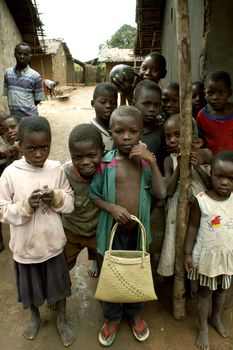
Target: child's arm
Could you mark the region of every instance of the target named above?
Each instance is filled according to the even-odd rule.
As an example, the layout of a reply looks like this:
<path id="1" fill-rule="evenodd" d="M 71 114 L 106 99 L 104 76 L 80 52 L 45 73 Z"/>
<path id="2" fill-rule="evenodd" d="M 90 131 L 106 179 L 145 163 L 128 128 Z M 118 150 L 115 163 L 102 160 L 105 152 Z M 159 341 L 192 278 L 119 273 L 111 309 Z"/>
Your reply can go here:
<path id="1" fill-rule="evenodd" d="M 178 155 L 177 159 L 178 163 L 176 168 L 174 172 L 173 169 L 173 164 L 171 156 L 166 157 L 164 161 L 164 166 L 165 180 L 167 184 L 167 193 L 168 197 L 172 197 L 174 194 L 177 188 L 178 183 L 180 174 L 180 168 L 179 163 L 180 155 Z"/>
<path id="2" fill-rule="evenodd" d="M 128 222 L 132 220 L 130 214 L 125 208 L 120 206 L 113 203 L 107 202 L 102 199 L 92 198 L 91 201 L 98 207 L 102 210 L 107 211 L 114 219 L 116 221 L 121 225 L 127 224 Z"/>
<path id="3" fill-rule="evenodd" d="M 130 158 L 137 156 L 141 159 L 142 159 L 149 163 L 150 166 L 152 171 L 152 187 L 154 195 L 157 199 L 163 199 L 165 198 L 167 193 L 166 189 L 166 185 L 158 167 L 156 159 L 154 155 L 143 145 L 139 144 L 134 146 L 131 151 L 129 157 Z"/>
<path id="4" fill-rule="evenodd" d="M 4 171 L 1 177 L 0 186 L 0 221 L 5 223 L 15 225 L 13 226 L 18 226 L 22 225 L 26 222 L 31 219 L 32 215 L 34 214 L 34 210 L 30 204 L 29 199 L 31 202 L 31 204 L 36 206 L 37 196 L 33 191 L 32 195 L 28 198 L 14 203 L 12 200 L 13 195 L 13 191 L 6 176 Z"/>
<path id="5" fill-rule="evenodd" d="M 197 199 L 195 199 L 194 203 L 191 209 L 190 214 L 189 223 L 184 242 L 184 267 L 187 272 L 190 272 L 192 268 L 192 253 L 196 238 L 198 230 L 200 223 L 201 214 L 199 205 Z"/>
<path id="6" fill-rule="evenodd" d="M 211 164 L 212 158 L 212 153 L 210 150 L 206 149 L 199 149 L 201 150 L 193 151 L 191 152 L 190 159 L 190 163 L 199 175 L 200 177 L 207 189 L 210 189 L 211 187 L 211 181 L 210 177 L 207 173 L 207 172 L 202 169 L 201 166 L 201 165 L 206 164 Z"/>
<path id="7" fill-rule="evenodd" d="M 43 200 L 47 205 L 51 206 L 51 207 L 55 212 L 62 213 L 72 213 L 74 209 L 74 195 L 68 180 L 64 171 L 63 167 L 61 165 L 61 171 L 60 175 L 59 188 L 52 190 L 54 189 L 48 189 L 44 191 Z"/>

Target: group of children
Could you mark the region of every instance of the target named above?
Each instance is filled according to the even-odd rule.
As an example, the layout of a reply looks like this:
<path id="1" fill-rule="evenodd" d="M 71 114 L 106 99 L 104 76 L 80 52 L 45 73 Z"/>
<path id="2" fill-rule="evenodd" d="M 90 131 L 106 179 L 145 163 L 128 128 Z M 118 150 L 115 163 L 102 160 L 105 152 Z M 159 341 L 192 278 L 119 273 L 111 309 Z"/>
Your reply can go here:
<path id="1" fill-rule="evenodd" d="M 51 132 L 49 122 L 44 117 L 23 118 L 18 125 L 17 150 L 22 157 L 11 164 L 3 171 L 0 183 L 0 221 L 9 224 L 11 233 L 10 248 L 13 253 L 18 299 L 24 307 L 31 309 L 31 318 L 23 335 L 30 340 L 36 337 L 40 323 L 39 308 L 47 298 L 48 304 L 55 304 L 57 312 L 57 327 L 64 346 L 72 345 L 75 337 L 66 320 L 66 299 L 71 293 L 69 271 L 74 267 L 78 255 L 83 248 L 88 248 L 89 259 L 94 261 L 89 274 L 97 277 L 102 264 L 104 252 L 108 249 L 110 232 L 115 222 L 119 223 L 112 249 L 127 250 L 141 249 L 137 223 L 131 220 L 131 215 L 137 216 L 146 228 L 148 251 L 153 237 L 150 232 L 151 211 L 168 198 L 166 204 L 166 224 L 163 245 L 158 265 L 158 273 L 166 277 L 174 274 L 176 221 L 179 191 L 180 131 L 179 100 L 179 84 L 169 82 L 162 91 L 157 84 L 166 74 L 166 64 L 162 55 L 153 53 L 147 56 L 142 64 L 140 73 L 141 81 L 137 84 L 129 101 L 133 105 L 117 107 L 117 88 L 111 83 L 101 83 L 96 86 L 91 104 L 95 109 L 96 115 L 91 122 L 75 126 L 70 134 L 68 142 L 71 161 L 62 166 L 59 162 L 48 160 L 51 142 Z M 191 176 L 190 201 L 193 205 L 184 245 L 184 267 L 190 280 L 199 280 L 197 311 L 199 323 L 197 346 L 201 349 L 209 349 L 208 330 L 208 312 L 209 300 L 213 297 L 211 323 L 224 338 L 228 335 L 220 318 L 226 291 L 232 283 L 232 227 L 231 211 L 233 198 L 233 142 L 231 126 L 233 119 L 233 105 L 227 100 L 231 94 L 231 83 L 229 74 L 219 71 L 212 74 L 206 79 L 205 88 L 201 82 L 193 83 L 193 140 L 190 158 Z M 122 316 L 127 317 L 135 339 L 141 343 L 149 337 L 149 329 L 141 314 L 143 303 L 131 303 L 123 304 L 103 302 L 102 307 L 105 321 L 99 332 L 99 343 L 107 348 L 114 342 Z M 3 117 L 4 133 L 1 138 L 14 146 L 15 139 L 6 132 L 9 120 Z"/>

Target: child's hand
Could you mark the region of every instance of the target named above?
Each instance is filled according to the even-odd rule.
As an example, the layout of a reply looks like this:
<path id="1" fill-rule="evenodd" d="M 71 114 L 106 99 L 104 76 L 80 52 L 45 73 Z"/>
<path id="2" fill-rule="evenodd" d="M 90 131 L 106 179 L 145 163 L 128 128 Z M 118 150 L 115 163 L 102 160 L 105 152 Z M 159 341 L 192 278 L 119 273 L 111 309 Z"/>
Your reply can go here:
<path id="1" fill-rule="evenodd" d="M 54 191 L 51 189 L 47 189 L 43 191 L 42 199 L 44 203 L 48 206 L 50 206 L 54 199 Z"/>
<path id="2" fill-rule="evenodd" d="M 185 255 L 184 258 L 184 267 L 187 273 L 189 273 L 192 269 L 192 255 Z"/>
<path id="3" fill-rule="evenodd" d="M 31 194 L 29 198 L 28 199 L 29 204 L 31 208 L 35 209 L 39 207 L 40 202 L 42 198 L 43 192 L 41 189 L 35 189 Z"/>
<path id="4" fill-rule="evenodd" d="M 113 205 L 109 211 L 111 215 L 112 215 L 115 220 L 116 221 L 121 225 L 127 224 L 130 221 L 132 221 L 130 213 L 123 207 L 122 207 L 118 205 Z"/>
<path id="5" fill-rule="evenodd" d="M 144 160 L 151 164 L 154 163 L 156 163 L 156 159 L 154 155 L 148 150 L 146 145 L 144 144 L 140 144 L 133 146 L 133 147 L 129 155 L 129 158 L 131 158 L 135 156 L 138 156 L 139 158 Z"/>
<path id="6" fill-rule="evenodd" d="M 200 167 L 200 161 L 199 152 L 193 151 L 192 153 L 191 151 L 190 158 L 190 164 L 193 165 L 194 168 L 196 168 Z"/>

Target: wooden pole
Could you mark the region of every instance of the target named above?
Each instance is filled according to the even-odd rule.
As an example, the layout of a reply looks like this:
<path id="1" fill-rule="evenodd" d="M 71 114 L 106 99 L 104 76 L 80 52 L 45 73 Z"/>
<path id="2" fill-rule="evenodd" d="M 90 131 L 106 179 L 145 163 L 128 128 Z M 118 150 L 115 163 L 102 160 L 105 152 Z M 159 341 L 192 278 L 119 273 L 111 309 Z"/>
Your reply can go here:
<path id="1" fill-rule="evenodd" d="M 184 280 L 183 257 L 183 244 L 188 222 L 189 210 L 189 200 L 188 196 L 190 184 L 190 167 L 189 163 L 192 138 L 192 102 L 191 79 L 191 58 L 190 49 L 189 26 L 188 4 L 188 0 L 176 0 L 176 9 L 177 41 L 178 50 L 179 72 L 180 94 L 180 114 L 181 136 L 180 184 L 180 194 L 178 203 L 177 216 L 176 243 L 175 279 L 173 293 L 173 314 L 176 319 L 181 319 L 185 318 L 185 291 Z"/>

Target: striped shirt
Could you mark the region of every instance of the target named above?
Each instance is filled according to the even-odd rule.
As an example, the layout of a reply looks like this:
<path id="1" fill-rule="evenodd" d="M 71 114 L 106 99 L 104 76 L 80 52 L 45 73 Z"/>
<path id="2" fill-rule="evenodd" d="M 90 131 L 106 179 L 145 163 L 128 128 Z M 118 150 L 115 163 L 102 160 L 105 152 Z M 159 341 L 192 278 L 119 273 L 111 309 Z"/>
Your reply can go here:
<path id="1" fill-rule="evenodd" d="M 34 101 L 39 101 L 44 100 L 44 96 L 42 88 L 41 78 L 39 73 L 27 66 L 26 68 L 22 70 L 20 75 L 17 75 L 16 72 L 15 67 L 8 68 L 4 74 L 4 86 L 3 95 L 7 96 L 9 109 L 11 114 L 17 115 L 22 117 L 29 116 L 34 116 L 38 115 L 38 111 Z"/>

